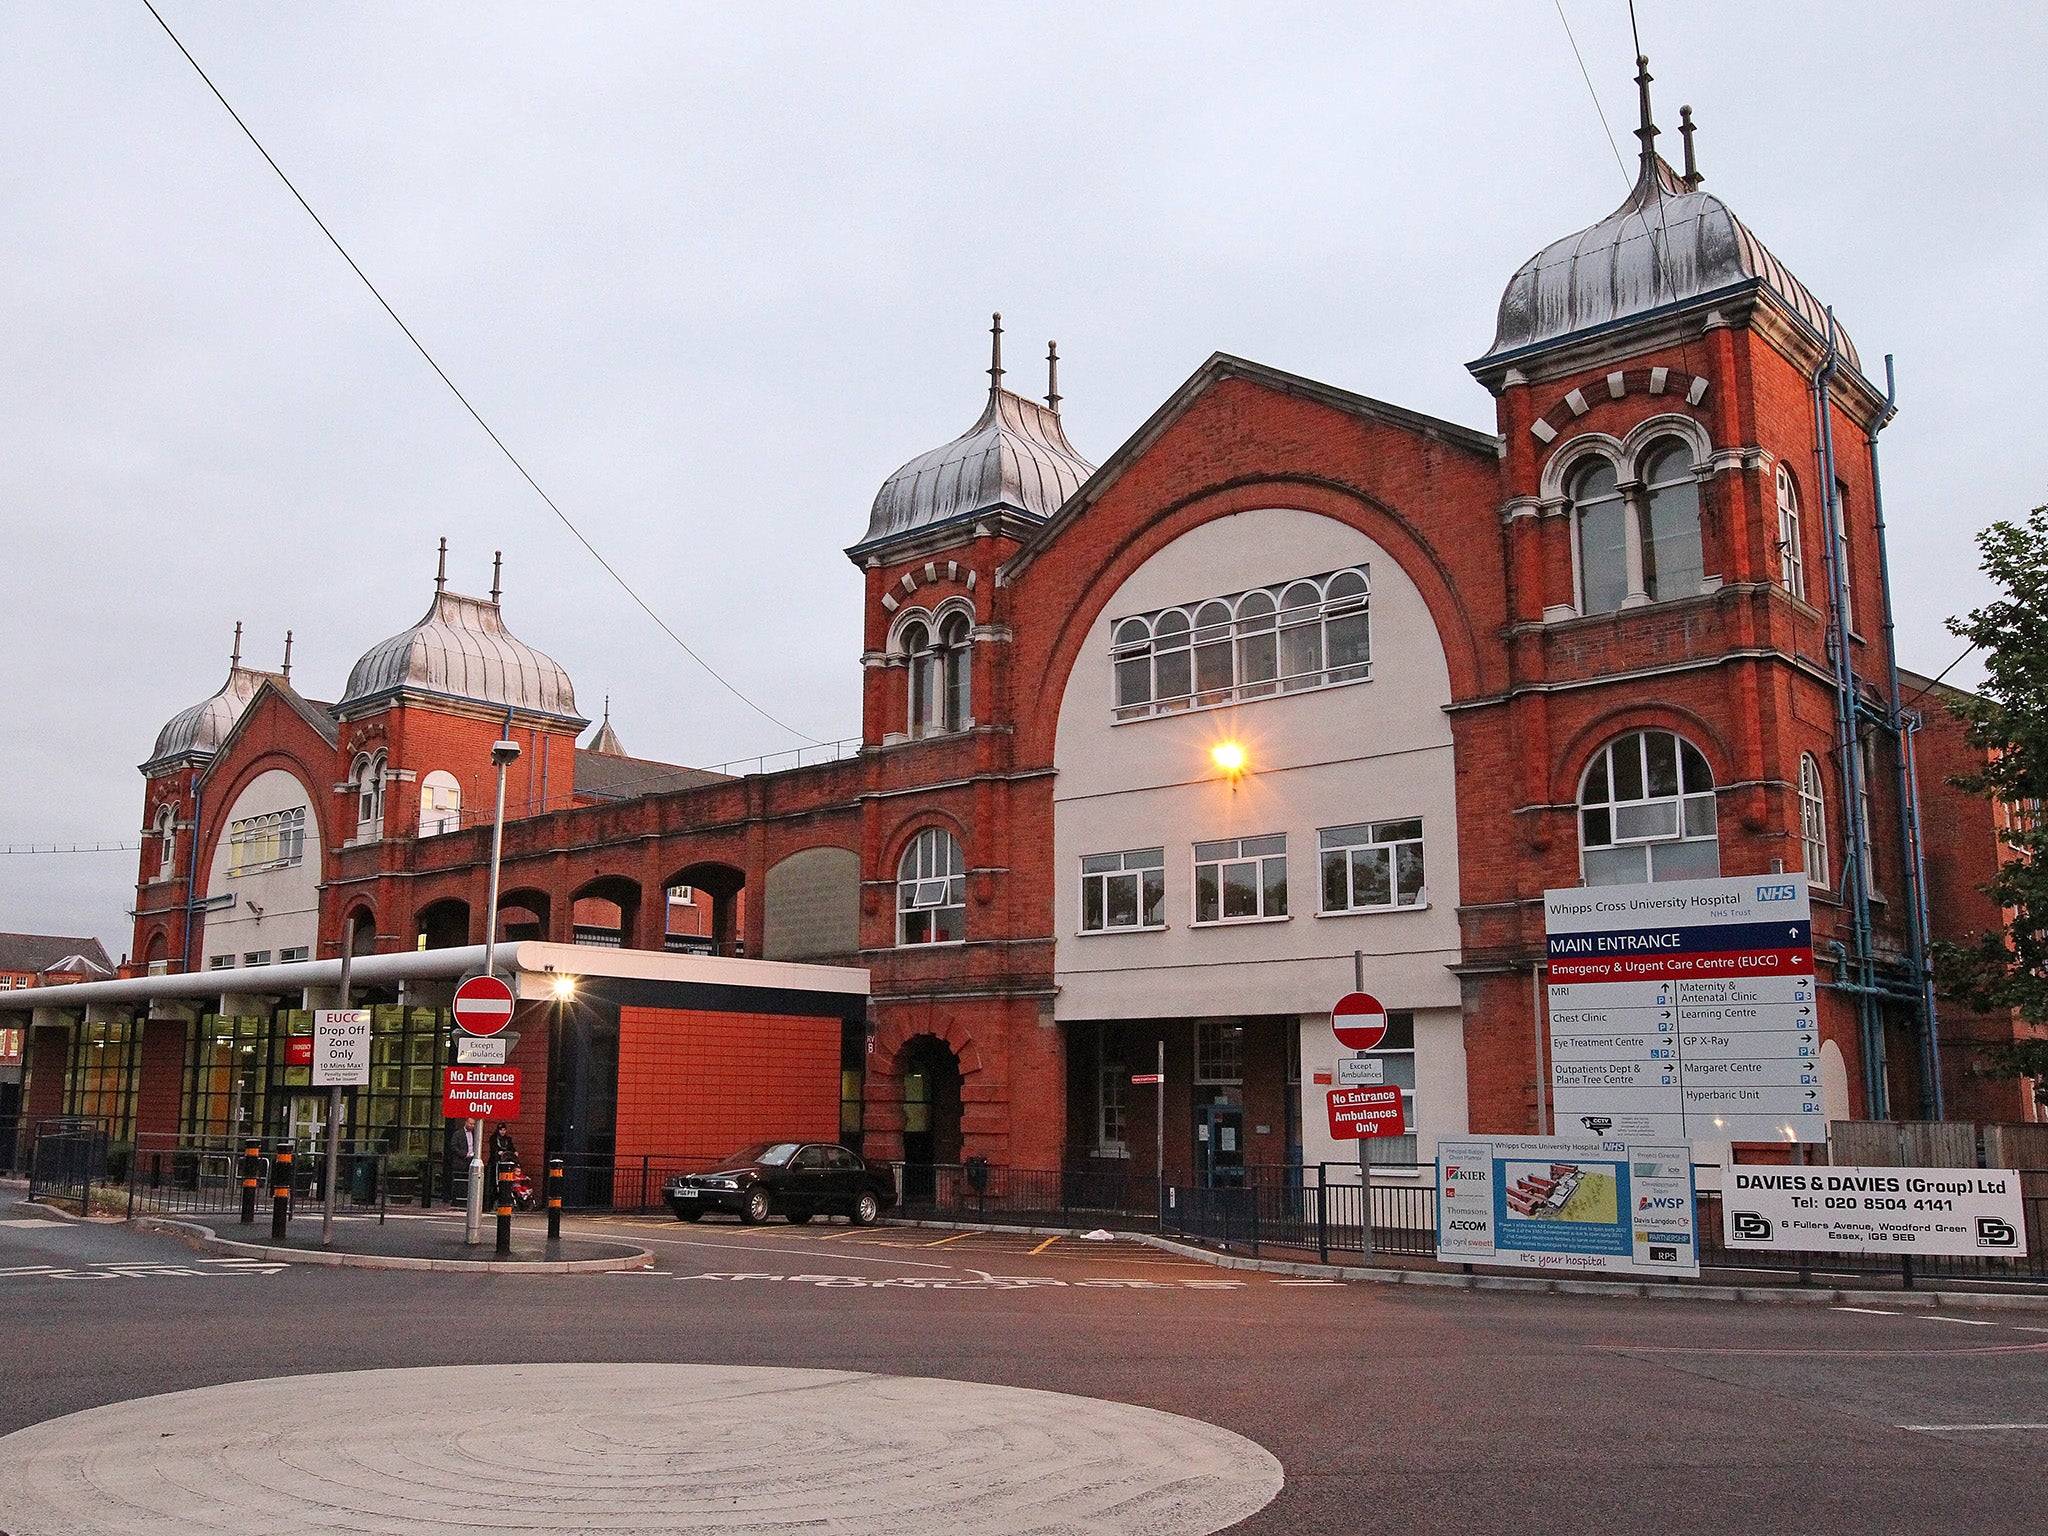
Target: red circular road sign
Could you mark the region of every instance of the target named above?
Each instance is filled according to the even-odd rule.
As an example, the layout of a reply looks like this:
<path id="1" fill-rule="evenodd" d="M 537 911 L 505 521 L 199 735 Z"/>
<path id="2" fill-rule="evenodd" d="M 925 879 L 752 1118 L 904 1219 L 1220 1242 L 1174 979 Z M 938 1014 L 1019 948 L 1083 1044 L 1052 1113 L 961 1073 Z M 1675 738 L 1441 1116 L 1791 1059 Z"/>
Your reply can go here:
<path id="1" fill-rule="evenodd" d="M 478 1036 L 494 1036 L 510 1023 L 513 1010 L 513 991 L 506 982 L 494 976 L 474 976 L 460 983 L 454 995 L 453 1012 L 457 1026 L 467 1034 Z"/>
<path id="2" fill-rule="evenodd" d="M 1332 1027 L 1338 1041 L 1347 1048 L 1360 1051 L 1371 1051 L 1379 1045 L 1387 1033 L 1388 1020 L 1385 1008 L 1377 999 L 1363 992 L 1352 992 L 1339 999 L 1332 1010 Z"/>

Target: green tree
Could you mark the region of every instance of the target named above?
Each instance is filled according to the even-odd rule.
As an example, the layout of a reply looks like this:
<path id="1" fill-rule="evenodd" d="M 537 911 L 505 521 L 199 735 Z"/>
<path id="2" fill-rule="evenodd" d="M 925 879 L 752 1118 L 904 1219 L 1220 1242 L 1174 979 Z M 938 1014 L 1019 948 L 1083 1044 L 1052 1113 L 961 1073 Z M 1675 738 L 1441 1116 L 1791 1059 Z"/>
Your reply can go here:
<path id="1" fill-rule="evenodd" d="M 2006 912 L 2006 922 L 1967 941 L 1935 944 L 1935 968 L 1944 994 L 1984 1013 L 2012 1009 L 2029 1024 L 2048 1025 L 2048 860 L 2041 856 L 2048 839 L 2041 808 L 2048 802 L 2048 507 L 2036 507 L 2024 521 L 1998 521 L 1978 535 L 1983 568 L 2001 595 L 1948 627 L 1977 646 L 1985 656 L 1986 680 L 1976 694 L 1950 706 L 1967 727 L 1969 741 L 1986 755 L 1982 770 L 1954 779 L 1956 786 L 2007 807 L 2005 838 L 2015 852 L 1984 891 Z M 2039 1093 L 2048 1087 L 2048 1040 L 2025 1039 L 1987 1051 L 1978 1069 L 1996 1077 L 2033 1076 Z"/>

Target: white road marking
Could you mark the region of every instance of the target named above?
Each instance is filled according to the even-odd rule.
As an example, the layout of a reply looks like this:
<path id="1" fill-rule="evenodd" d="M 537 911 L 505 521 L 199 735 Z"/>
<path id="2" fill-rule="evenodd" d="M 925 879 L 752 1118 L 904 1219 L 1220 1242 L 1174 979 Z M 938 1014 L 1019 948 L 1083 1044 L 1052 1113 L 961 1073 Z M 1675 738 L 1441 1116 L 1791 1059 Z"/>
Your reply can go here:
<path id="1" fill-rule="evenodd" d="M 1889 1317 L 1902 1315 L 1898 1312 L 1872 1308 L 1848 1306 L 1833 1306 L 1831 1310 L 1842 1312 Z"/>
<path id="2" fill-rule="evenodd" d="M 1331 1287 L 1340 1286 L 1342 1282 L 1335 1279 L 1303 1278 L 1282 1278 L 1272 1281 L 1275 1285 L 1301 1287 Z"/>
<path id="3" fill-rule="evenodd" d="M 1921 1320 L 1972 1326 L 1999 1326 L 1995 1321 L 1972 1319 L 1931 1314 L 1922 1314 Z"/>
<path id="4" fill-rule="evenodd" d="M 68 1223 L 48 1219 L 31 1217 L 32 1218 L 18 1218 L 0 1219 L 0 1227 L 13 1228 L 38 1228 L 47 1229 L 65 1227 Z"/>
<path id="5" fill-rule="evenodd" d="M 2016 1422 L 2012 1423 L 1972 1423 L 1956 1424 L 1900 1425 L 1899 1429 L 1921 1432 L 1981 1432 L 2004 1431 L 2048 1431 L 2048 1423 L 2036 1422 Z"/>

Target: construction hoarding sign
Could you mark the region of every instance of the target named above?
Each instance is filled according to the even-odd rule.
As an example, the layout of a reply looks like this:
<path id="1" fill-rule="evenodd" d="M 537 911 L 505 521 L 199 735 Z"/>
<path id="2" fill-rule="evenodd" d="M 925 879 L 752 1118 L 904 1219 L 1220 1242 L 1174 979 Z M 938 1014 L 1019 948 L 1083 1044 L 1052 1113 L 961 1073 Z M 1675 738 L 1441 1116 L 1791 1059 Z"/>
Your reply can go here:
<path id="1" fill-rule="evenodd" d="M 1552 1271 L 1697 1277 L 1699 1271 L 1696 1206 L 1690 1148 L 1684 1144 L 1638 1146 L 1616 1141 L 1576 1141 L 1534 1137 L 1498 1137 L 1440 1142 L 1438 1146 L 1437 1255 L 1440 1261 L 1533 1268 Z"/>
<path id="2" fill-rule="evenodd" d="M 1806 1252 L 2024 1258 L 2028 1253 L 2020 1173 L 2011 1170 L 1877 1167 L 1734 1167 L 1727 1169 L 1723 1200 L 1724 1241 L 1729 1249 Z"/>

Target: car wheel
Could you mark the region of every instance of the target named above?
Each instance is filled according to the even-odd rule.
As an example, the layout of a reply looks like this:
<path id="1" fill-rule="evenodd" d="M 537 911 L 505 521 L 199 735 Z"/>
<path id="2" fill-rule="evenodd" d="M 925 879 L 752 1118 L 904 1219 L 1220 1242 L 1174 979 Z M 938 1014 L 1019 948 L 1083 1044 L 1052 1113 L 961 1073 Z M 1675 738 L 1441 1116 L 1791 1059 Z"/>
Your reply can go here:
<path id="1" fill-rule="evenodd" d="M 809 1223 L 812 1219 L 814 1213 L 807 1211 L 789 1212 L 785 1218 L 790 1224 L 801 1225 Z"/>
<path id="2" fill-rule="evenodd" d="M 852 1223 L 857 1226 L 870 1226 L 876 1223 L 879 1217 L 879 1204 L 874 1192 L 868 1191 L 862 1193 L 855 1202 L 851 1214 Z"/>
<path id="3" fill-rule="evenodd" d="M 702 1208 L 688 1208 L 686 1209 L 676 1209 L 675 1214 L 678 1220 L 691 1223 L 699 1222 L 704 1214 Z"/>
<path id="4" fill-rule="evenodd" d="M 767 1191 L 757 1188 L 747 1193 L 741 1214 L 743 1223 L 750 1225 L 757 1225 L 766 1221 L 770 1214 L 770 1203 Z"/>

